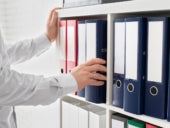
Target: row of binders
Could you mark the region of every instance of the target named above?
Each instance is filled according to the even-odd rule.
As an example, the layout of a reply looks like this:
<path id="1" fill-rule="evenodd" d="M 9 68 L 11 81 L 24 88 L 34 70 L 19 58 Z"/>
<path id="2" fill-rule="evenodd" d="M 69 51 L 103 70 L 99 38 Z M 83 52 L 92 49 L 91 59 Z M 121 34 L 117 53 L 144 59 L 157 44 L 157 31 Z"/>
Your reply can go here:
<path id="1" fill-rule="evenodd" d="M 103 108 L 90 104 L 89 104 L 86 102 L 80 101 L 76 99 L 67 96 L 62 99 L 62 128 L 105 128 L 106 124 L 106 110 Z"/>
<path id="2" fill-rule="evenodd" d="M 99 4 L 109 3 L 116 2 L 127 1 L 129 0 L 63 0 L 63 7 L 66 8 L 76 7 L 81 6 L 85 6 Z"/>
<path id="3" fill-rule="evenodd" d="M 106 111 L 104 108 L 82 101 L 78 100 L 68 96 L 65 96 L 62 100 L 62 128 L 69 128 L 67 127 L 74 128 L 105 128 L 106 126 Z M 111 117 L 111 124 L 112 128 L 160 128 L 160 127 L 141 121 L 135 119 L 118 113 L 113 113 L 113 114 Z"/>
<path id="4" fill-rule="evenodd" d="M 169 45 L 169 40 L 168 36 L 170 32 L 170 27 L 169 18 L 165 17 L 154 17 L 144 18 L 139 17 L 135 18 L 118 18 L 114 20 L 113 34 L 114 38 L 114 53 L 113 57 L 114 62 L 113 81 L 113 105 L 122 108 L 126 111 L 137 114 L 143 114 L 158 118 L 164 119 L 167 118 L 170 122 L 170 82 L 167 81 L 170 80 L 170 62 L 170 58 L 169 54 L 170 50 Z M 70 72 L 72 68 L 79 64 L 83 63 L 92 58 L 97 58 L 95 57 L 106 59 L 107 49 L 107 21 L 103 20 L 87 20 L 83 21 L 73 20 L 60 20 L 60 60 L 61 70 L 64 74 Z M 97 87 L 90 85 L 80 92 L 78 92 L 78 95 L 84 95 L 86 100 L 96 103 L 106 103 L 106 86 Z"/>
<path id="5" fill-rule="evenodd" d="M 160 128 L 160 127 L 153 125 L 149 123 L 143 122 L 132 118 L 118 113 L 114 113 L 112 116 L 111 120 L 112 126 L 112 128 Z"/>
<path id="6" fill-rule="evenodd" d="M 170 26 L 170 22 L 169 18 L 165 17 L 155 17 L 143 18 L 140 17 L 136 18 L 118 18 L 114 20 L 114 65 L 113 96 L 113 105 L 123 108 L 126 111 L 137 114 L 143 114 L 158 118 L 165 119 L 166 117 L 169 122 L 170 120 L 170 59 L 170 47 L 169 43 Z"/>
<path id="7" fill-rule="evenodd" d="M 60 34 L 60 42 L 59 46 L 60 54 L 60 62 L 61 72 L 64 73 L 68 73 L 76 66 L 86 62 L 87 61 L 93 58 L 102 58 L 106 60 L 107 52 L 107 21 L 103 20 L 87 20 L 83 21 L 73 20 L 62 20 L 59 22 Z M 104 86 L 97 87 L 92 85 L 91 85 L 87 87 L 83 90 L 79 92 L 78 91 L 78 95 L 85 96 L 86 100 L 96 103 L 105 103 L 106 101 L 106 82 Z"/>

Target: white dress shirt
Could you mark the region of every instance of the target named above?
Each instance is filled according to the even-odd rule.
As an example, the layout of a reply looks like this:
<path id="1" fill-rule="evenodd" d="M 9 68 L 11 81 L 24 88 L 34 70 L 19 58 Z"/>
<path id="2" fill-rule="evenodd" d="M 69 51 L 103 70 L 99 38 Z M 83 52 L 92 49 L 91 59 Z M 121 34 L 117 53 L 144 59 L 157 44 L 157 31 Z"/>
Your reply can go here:
<path id="1" fill-rule="evenodd" d="M 13 106 L 20 105 L 46 105 L 56 101 L 56 99 L 68 93 L 70 93 L 76 91 L 78 87 L 77 86 L 76 80 L 74 78 L 71 74 L 65 74 L 57 76 L 46 78 L 42 76 L 38 76 L 26 74 L 19 73 L 15 71 L 10 69 L 10 65 L 13 64 L 22 62 L 40 54 L 47 50 L 51 45 L 51 44 L 46 35 L 44 34 L 36 38 L 32 39 L 30 39 L 18 42 L 16 44 L 9 47 L 5 47 L 3 38 L 1 32 L 0 33 L 0 128 L 16 128 L 16 122 L 14 108 Z"/>

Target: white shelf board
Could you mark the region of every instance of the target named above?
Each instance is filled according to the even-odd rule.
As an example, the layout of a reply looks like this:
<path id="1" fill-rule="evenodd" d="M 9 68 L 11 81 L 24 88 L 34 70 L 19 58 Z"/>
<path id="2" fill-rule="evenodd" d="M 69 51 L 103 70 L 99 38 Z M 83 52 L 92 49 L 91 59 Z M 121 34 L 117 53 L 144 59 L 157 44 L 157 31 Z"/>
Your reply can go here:
<path id="1" fill-rule="evenodd" d="M 142 121 L 150 123 L 156 125 L 160 127 L 166 128 L 170 128 L 170 122 L 169 122 L 165 119 L 160 119 L 144 115 L 138 115 L 128 112 L 125 111 L 121 108 L 120 108 L 113 106 L 110 105 L 109 107 L 111 111 L 112 109 L 113 112 L 117 112 L 128 116 Z"/>
<path id="2" fill-rule="evenodd" d="M 170 1 L 168 0 L 133 0 L 133 1 L 115 2 L 117 3 L 102 4 L 87 6 L 80 7 L 68 8 L 64 8 L 59 11 L 59 16 L 60 18 L 69 17 L 85 16 L 102 15 L 112 14 L 123 13 L 127 13 L 144 12 L 162 11 L 170 11 Z"/>
<path id="3" fill-rule="evenodd" d="M 80 100 L 88 103 L 91 104 L 101 107 L 106 109 L 106 104 L 102 103 L 98 104 L 91 102 L 90 102 L 86 100 L 85 99 L 85 98 L 72 94 L 68 94 L 67 96 L 72 97 L 72 98 Z"/>

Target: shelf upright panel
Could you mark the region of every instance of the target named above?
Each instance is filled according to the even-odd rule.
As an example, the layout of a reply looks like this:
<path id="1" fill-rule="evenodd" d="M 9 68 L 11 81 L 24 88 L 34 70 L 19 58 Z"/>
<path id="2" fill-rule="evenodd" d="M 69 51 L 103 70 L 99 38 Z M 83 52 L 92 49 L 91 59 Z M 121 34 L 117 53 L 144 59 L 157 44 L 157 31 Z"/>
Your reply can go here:
<path id="1" fill-rule="evenodd" d="M 113 52 L 114 54 L 113 49 L 113 37 L 114 39 L 113 34 L 113 15 L 111 14 L 107 14 L 107 90 L 106 101 L 106 105 L 108 106 L 112 104 L 112 92 L 113 76 Z M 109 108 L 110 107 L 106 107 L 106 128 L 111 128 L 111 112 Z"/>

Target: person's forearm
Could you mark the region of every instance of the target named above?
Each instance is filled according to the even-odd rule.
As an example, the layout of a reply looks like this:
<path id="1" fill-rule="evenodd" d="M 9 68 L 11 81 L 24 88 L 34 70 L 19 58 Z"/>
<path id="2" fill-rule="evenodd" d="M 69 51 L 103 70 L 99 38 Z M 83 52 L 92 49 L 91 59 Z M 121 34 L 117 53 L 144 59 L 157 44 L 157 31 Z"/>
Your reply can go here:
<path id="1" fill-rule="evenodd" d="M 15 71 L 11 70 L 7 68 L 1 68 L 0 73 L 0 100 L 0 106 L 7 106 L 26 105 L 46 105 L 56 101 L 57 98 L 69 93 L 73 92 L 77 90 L 77 84 L 74 78 L 71 74 L 56 76 L 57 77 L 44 78 L 43 76 L 39 76 L 24 74 L 19 73 Z"/>
<path id="2" fill-rule="evenodd" d="M 37 55 L 39 55 L 43 52 L 47 50 L 51 45 L 51 44 L 49 40 L 46 35 L 47 34 L 43 34 L 39 36 L 39 37 L 31 39 L 27 39 L 27 40 L 20 41 L 9 47 L 7 47 L 7 51 L 9 58 L 9 62 L 10 64 L 14 64 L 22 62 L 32 58 L 33 57 Z"/>

